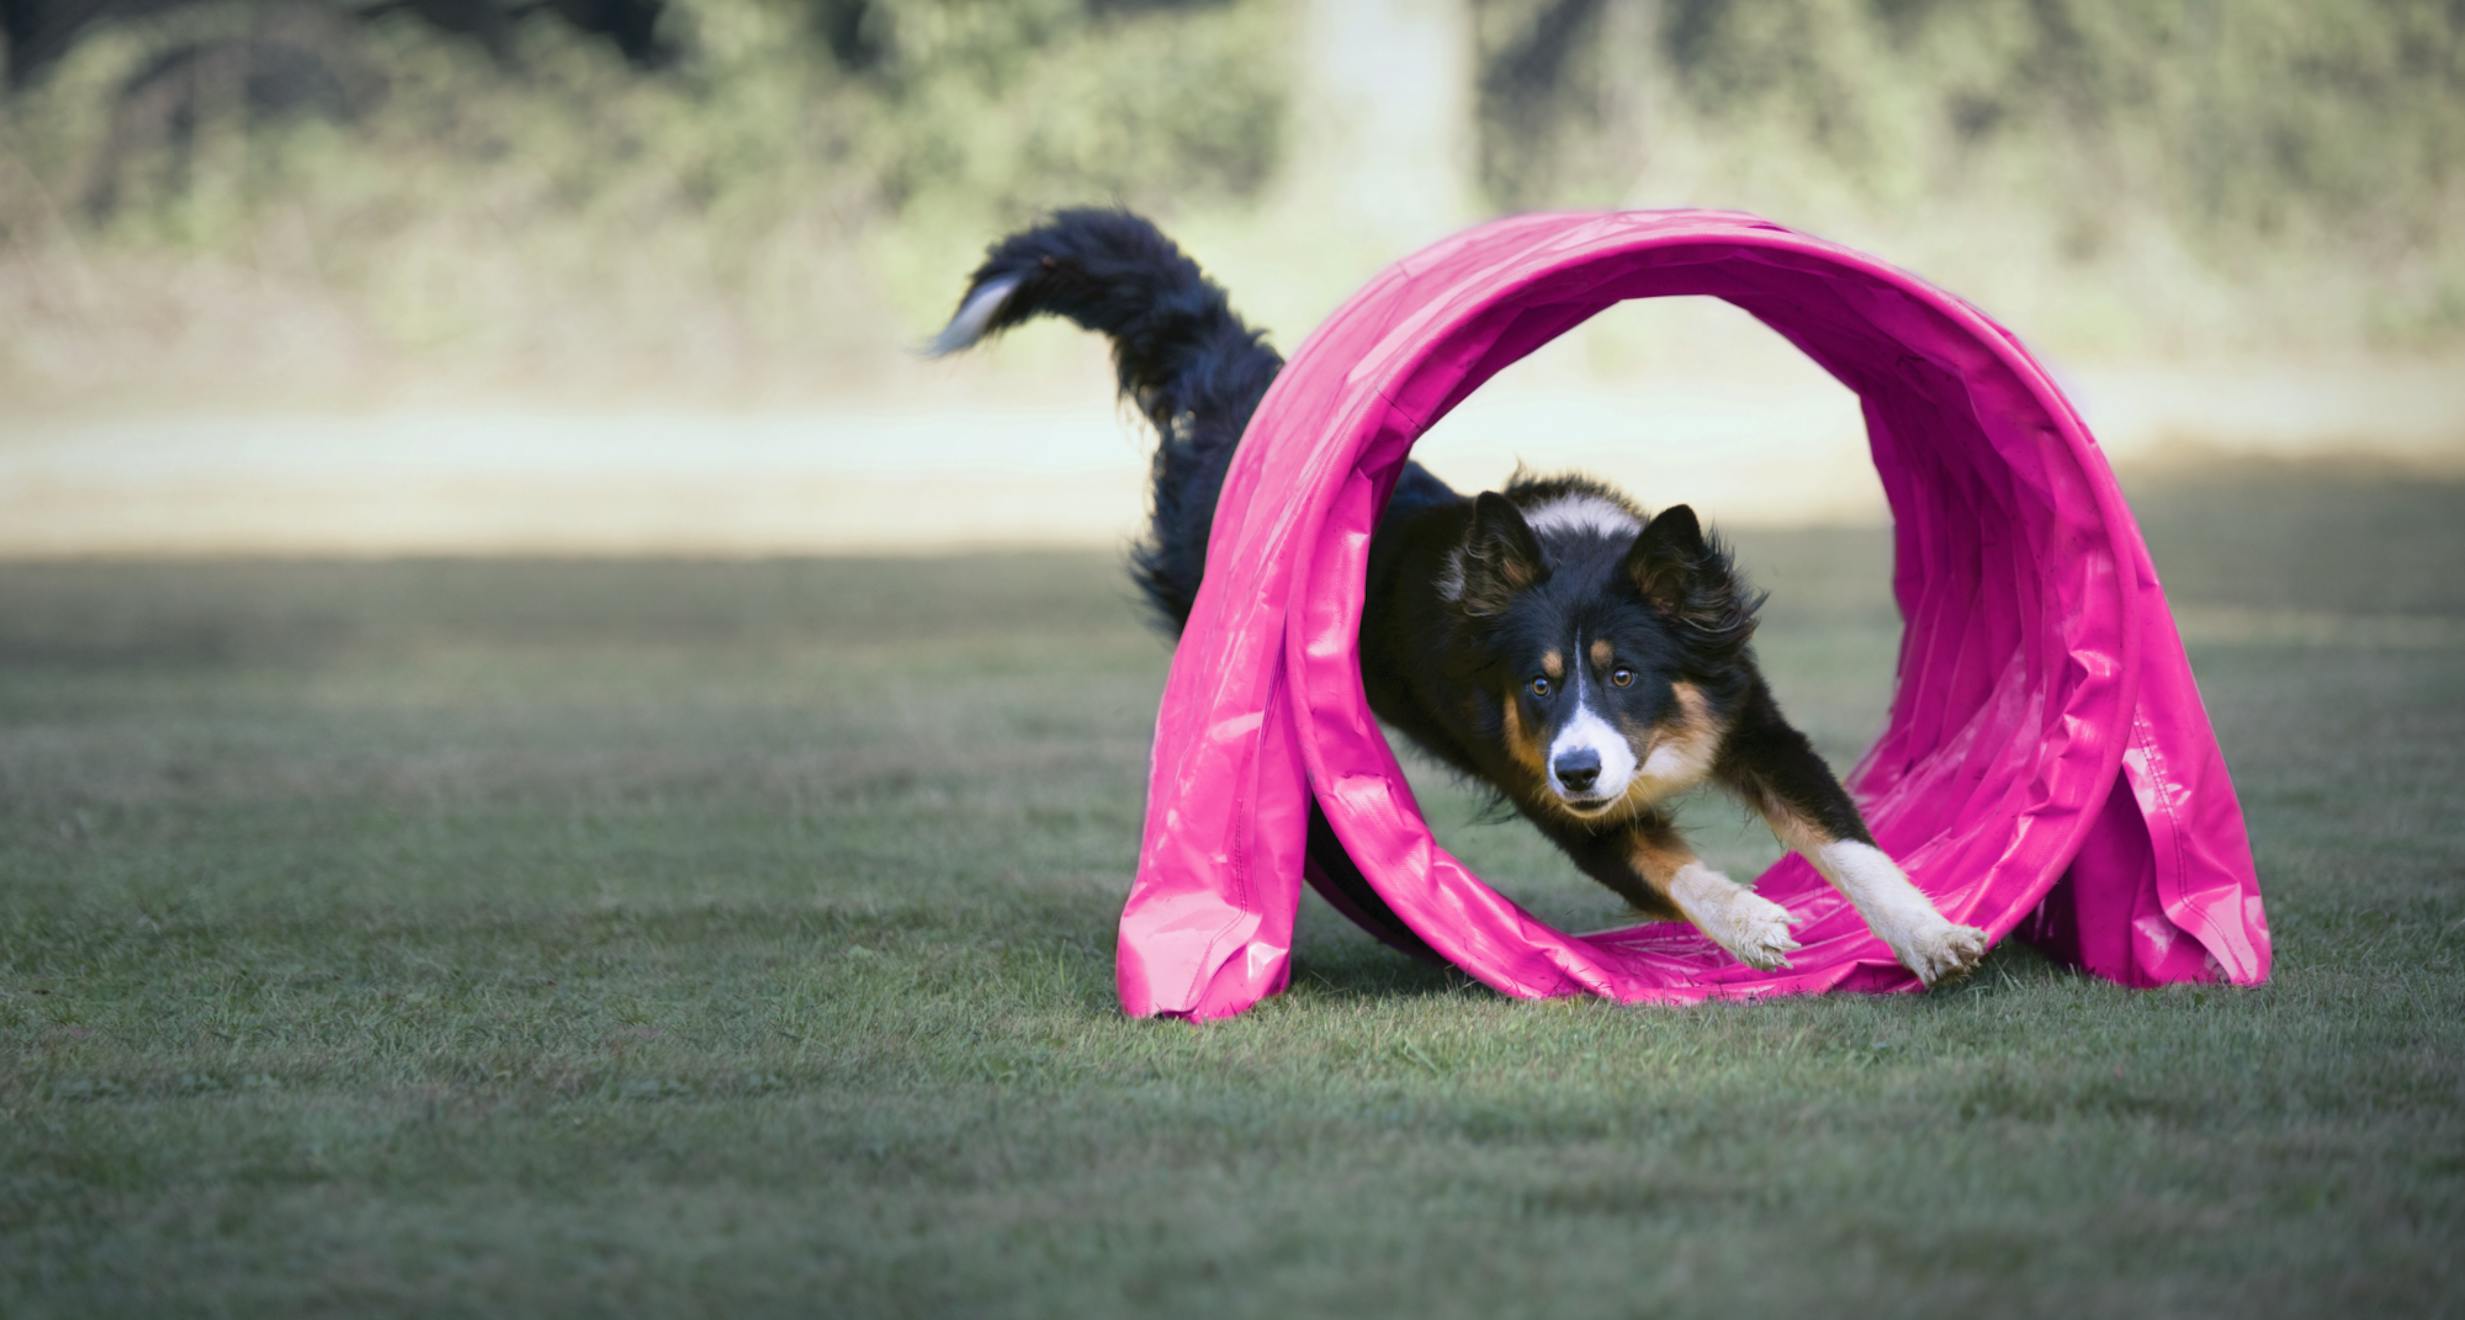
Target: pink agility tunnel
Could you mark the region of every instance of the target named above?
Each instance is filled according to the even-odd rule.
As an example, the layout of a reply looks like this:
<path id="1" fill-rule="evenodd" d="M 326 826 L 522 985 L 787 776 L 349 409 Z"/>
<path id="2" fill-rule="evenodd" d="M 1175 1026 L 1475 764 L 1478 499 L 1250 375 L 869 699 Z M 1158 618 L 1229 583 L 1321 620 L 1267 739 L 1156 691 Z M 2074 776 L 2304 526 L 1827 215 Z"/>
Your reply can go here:
<path id="1" fill-rule="evenodd" d="M 1905 627 L 1888 727 L 1847 779 L 1879 842 L 1952 919 L 2029 939 L 2064 960 L 2126 985 L 2266 979 L 2270 946 L 2244 823 L 2150 558 L 2102 453 L 2049 377 L 2012 336 L 1965 302 L 1872 258 L 1739 213 L 1678 211 L 1530 216 L 1499 221 L 1445 240 L 1385 270 L 1301 345 L 1254 415 L 1219 499 L 1203 588 L 1174 658 L 1159 715 L 1139 869 L 1119 930 L 1117 986 L 1128 1013 L 1212 1019 L 1239 1013 L 1287 985 L 1311 794 L 1373 889 L 1433 951 L 1500 992 L 1529 998 L 1586 992 L 1632 1003 L 1919 986 L 1804 860 L 1788 856 L 1758 880 L 1757 891 L 1803 917 L 1792 968 L 1759 973 L 1678 923 L 1575 936 L 1551 929 L 1481 882 L 1434 840 L 1365 698 L 1356 655 L 1370 532 L 1413 442 L 1493 374 L 1617 301 L 1680 295 L 1720 297 L 1763 321 L 1857 394 L 1896 527 L 1894 589 Z"/>

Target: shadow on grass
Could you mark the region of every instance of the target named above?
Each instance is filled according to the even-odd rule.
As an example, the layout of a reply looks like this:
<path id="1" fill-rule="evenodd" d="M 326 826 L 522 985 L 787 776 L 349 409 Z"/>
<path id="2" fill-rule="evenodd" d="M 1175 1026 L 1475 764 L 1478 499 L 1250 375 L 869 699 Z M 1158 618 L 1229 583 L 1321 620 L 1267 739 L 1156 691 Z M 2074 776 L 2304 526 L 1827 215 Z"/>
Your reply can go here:
<path id="1" fill-rule="evenodd" d="M 1382 945 L 1367 935 L 1347 930 L 1297 940 L 1291 994 L 1300 999 L 1332 1001 L 1411 1000 L 1454 994 L 1491 995 L 1481 982 L 1451 965 L 1413 958 Z M 1973 974 L 1958 983 L 1942 986 L 1918 998 L 1939 1004 L 1995 998 L 2014 993 L 2027 994 L 2054 984 L 2095 977 L 2057 960 L 2015 936 L 1998 942 Z M 1329 911 L 1304 915 L 1318 917 L 1321 931 L 1342 923 L 1341 917 Z M 1825 996 L 1791 996 L 1790 1000 L 1817 999 Z"/>
<path id="2" fill-rule="evenodd" d="M 1304 999 L 1336 1001 L 1354 1001 L 1378 999 L 1416 999 L 1453 993 L 1488 993 L 1477 981 L 1450 965 L 1423 960 L 1395 951 L 1365 935 L 1348 938 L 1324 938 L 1301 942 L 1296 949 L 1291 993 Z M 1327 921 L 1341 920 L 1330 913 Z"/>

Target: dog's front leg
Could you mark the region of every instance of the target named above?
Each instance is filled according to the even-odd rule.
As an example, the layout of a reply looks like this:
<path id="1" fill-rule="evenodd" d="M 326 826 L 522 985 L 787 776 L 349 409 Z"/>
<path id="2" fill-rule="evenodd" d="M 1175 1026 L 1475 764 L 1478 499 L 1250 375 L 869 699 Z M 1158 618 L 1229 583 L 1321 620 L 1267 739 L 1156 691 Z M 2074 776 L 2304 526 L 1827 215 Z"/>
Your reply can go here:
<path id="1" fill-rule="evenodd" d="M 1790 935 L 1791 911 L 1704 865 L 1667 817 L 1651 814 L 1614 831 L 1587 839 L 1581 849 L 1569 849 L 1588 874 L 1649 913 L 1675 912 L 1749 967 L 1787 967 L 1798 942 Z"/>
<path id="2" fill-rule="evenodd" d="M 1756 758 L 1735 786 L 1762 815 L 1781 842 L 1807 859 L 1824 878 L 1850 902 L 1901 963 L 1929 985 L 1967 973 L 1982 957 L 1988 941 L 1981 929 L 1949 921 L 1889 856 L 1875 846 L 1853 801 L 1801 735 L 1783 725 L 1755 741 Z"/>

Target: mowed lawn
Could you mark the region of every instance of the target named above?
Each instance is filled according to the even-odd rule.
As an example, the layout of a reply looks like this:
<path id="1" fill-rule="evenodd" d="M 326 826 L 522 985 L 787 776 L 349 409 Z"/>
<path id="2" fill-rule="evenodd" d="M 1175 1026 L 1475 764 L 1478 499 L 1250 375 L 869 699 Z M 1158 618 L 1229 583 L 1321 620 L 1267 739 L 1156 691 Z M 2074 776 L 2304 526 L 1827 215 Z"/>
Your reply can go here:
<path id="1" fill-rule="evenodd" d="M 1511 1000 L 1387 952 L 1307 899 L 1291 994 L 1219 1026 L 1124 1020 L 1112 997 L 1112 929 L 1136 852 L 1148 732 L 1168 653 L 1139 623 L 1116 561 L 1100 555 L 755 563 L 88 564 L 0 566 L 0 1316 L 623 1313 L 1487 1317 L 1557 1308 L 1579 1315 L 2422 1315 L 2465 1306 L 2465 486 L 2289 471 L 2147 486 L 2141 508 L 2250 817 L 2278 949 L 2270 987 L 2122 991 L 2006 945 L 1971 983 L 1938 995 L 1661 1008 Z M 1745 534 L 1744 558 L 1775 591 L 1761 649 L 1786 701 L 1842 766 L 1880 722 L 1895 639 L 1880 533 Z M 1477 799 L 1428 779 L 1438 829 L 1494 881 L 1556 922 L 1606 925 L 1617 912 L 1519 824 L 1477 824 Z M 1695 813 L 1707 851 L 1742 875 L 1773 850 L 1717 803 Z"/>

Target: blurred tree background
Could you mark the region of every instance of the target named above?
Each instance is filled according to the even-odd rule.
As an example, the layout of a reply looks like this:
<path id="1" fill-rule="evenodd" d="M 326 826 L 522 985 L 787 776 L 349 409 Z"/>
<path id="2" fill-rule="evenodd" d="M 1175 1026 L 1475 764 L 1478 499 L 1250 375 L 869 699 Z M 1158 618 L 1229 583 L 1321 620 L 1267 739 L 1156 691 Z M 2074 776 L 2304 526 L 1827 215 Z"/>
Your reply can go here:
<path id="1" fill-rule="evenodd" d="M 1756 0 L 286 0 L 3 0 L 10 86 L 0 116 L 0 389 L 19 401 L 512 394 L 792 401 L 898 388 L 919 370 L 897 351 L 932 327 L 985 241 L 1051 205 L 1117 199 L 1165 218 L 1288 343 L 1380 264 L 1463 222 L 1522 208 L 1737 206 L 1886 254 L 2024 325 L 2032 341 L 2069 357 L 2426 357 L 2465 346 L 2465 4 L 2457 0 Z M 1015 379 L 1040 369 L 1032 351 L 999 368 Z"/>

